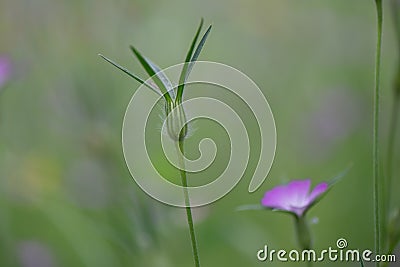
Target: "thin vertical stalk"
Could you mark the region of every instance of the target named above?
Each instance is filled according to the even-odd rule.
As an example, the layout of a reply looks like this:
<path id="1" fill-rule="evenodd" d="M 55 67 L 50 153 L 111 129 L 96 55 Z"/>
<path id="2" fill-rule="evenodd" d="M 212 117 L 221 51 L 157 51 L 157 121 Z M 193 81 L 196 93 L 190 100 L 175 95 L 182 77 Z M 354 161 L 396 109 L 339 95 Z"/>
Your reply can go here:
<path id="1" fill-rule="evenodd" d="M 387 157 L 387 168 L 386 172 L 387 176 L 387 184 L 385 189 L 387 190 L 386 208 L 390 211 L 391 205 L 391 188 L 393 176 L 393 160 L 394 154 L 395 138 L 397 130 L 398 113 L 399 109 L 400 101 L 400 20 L 399 13 L 400 9 L 400 4 L 397 0 L 393 0 L 391 3 L 391 8 L 395 31 L 395 36 L 397 37 L 398 53 L 397 72 L 394 80 L 393 95 L 394 100 L 391 111 L 390 120 L 388 140 Z M 389 216 L 389 211 L 387 215 Z"/>
<path id="2" fill-rule="evenodd" d="M 312 240 L 310 230 L 305 217 L 303 216 L 295 216 L 295 228 L 297 236 L 298 242 L 302 250 L 310 250 L 312 246 Z M 313 267 L 313 263 L 311 259 L 310 261 L 306 261 L 306 266 L 309 267 Z"/>
<path id="3" fill-rule="evenodd" d="M 393 174 L 393 160 L 394 154 L 395 138 L 397 130 L 397 125 L 399 108 L 400 104 L 400 95 L 396 93 L 395 92 L 395 97 L 391 112 L 391 115 L 389 129 L 388 144 L 387 153 L 387 185 L 386 187 L 388 191 L 387 194 L 387 207 L 388 211 L 390 209 L 391 201 L 392 176 Z"/>
<path id="4" fill-rule="evenodd" d="M 187 181 L 187 177 L 185 169 L 184 160 L 182 156 L 184 152 L 184 146 L 183 141 L 177 141 L 177 150 L 179 162 L 181 180 L 183 188 L 184 194 L 184 198 L 186 209 L 185 207 L 187 217 L 187 221 L 189 229 L 194 260 L 195 264 L 196 267 L 200 267 L 200 263 L 198 249 L 194 226 L 192 212 L 190 205 L 190 200 L 187 188 L 188 186 Z"/>
<path id="5" fill-rule="evenodd" d="M 393 91 L 393 98 L 394 100 L 391 109 L 387 148 L 387 156 L 386 158 L 387 162 L 385 191 L 386 201 L 385 205 L 386 211 L 386 219 L 389 223 L 388 227 L 390 228 L 391 218 L 392 200 L 392 196 L 393 166 L 395 153 L 394 149 L 396 141 L 395 137 L 397 132 L 398 116 L 399 109 L 400 105 L 400 19 L 399 15 L 400 7 L 400 3 L 396 0 L 392 0 L 391 5 L 392 15 L 395 28 L 395 36 L 397 37 L 398 53 L 397 72 L 394 80 Z M 391 244 L 391 236 L 390 229 L 385 229 L 386 247 L 384 248 L 388 250 L 390 254 L 392 249 L 393 244 Z M 385 264 L 382 266 L 386 266 L 389 264 Z"/>
<path id="6" fill-rule="evenodd" d="M 382 32 L 383 11 L 382 10 L 382 0 L 375 0 L 377 13 L 377 40 L 376 49 L 375 72 L 375 90 L 374 95 L 373 134 L 373 170 L 374 214 L 374 222 L 375 226 L 374 230 L 375 242 L 375 250 L 376 254 L 380 254 L 381 248 L 381 216 L 380 211 L 381 207 L 380 202 L 380 189 L 381 191 L 379 176 L 379 122 L 380 100 L 380 78 L 381 56 Z M 379 267 L 379 262 L 376 262 L 376 266 Z"/>

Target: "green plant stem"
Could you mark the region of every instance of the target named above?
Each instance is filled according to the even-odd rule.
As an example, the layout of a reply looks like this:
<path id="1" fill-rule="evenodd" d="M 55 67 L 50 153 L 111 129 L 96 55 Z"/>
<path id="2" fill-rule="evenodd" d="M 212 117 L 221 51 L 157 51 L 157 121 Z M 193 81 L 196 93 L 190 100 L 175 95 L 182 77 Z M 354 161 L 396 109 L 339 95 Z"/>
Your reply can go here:
<path id="1" fill-rule="evenodd" d="M 187 178 L 185 169 L 184 160 L 182 156 L 184 152 L 184 148 L 183 141 L 177 141 L 177 150 L 179 162 L 181 180 L 183 188 L 184 194 L 185 207 L 190 235 L 192 247 L 194 261 L 196 267 L 200 267 L 200 263 L 198 249 L 195 232 L 192 214 L 192 211 L 190 205 L 190 200 L 187 188 L 188 186 L 187 182 Z"/>
<path id="2" fill-rule="evenodd" d="M 387 185 L 386 187 L 388 191 L 387 194 L 387 209 L 390 210 L 391 200 L 392 174 L 393 176 L 393 160 L 394 154 L 395 138 L 397 130 L 398 113 L 400 104 L 400 95 L 396 93 L 395 97 L 391 112 L 390 124 L 389 129 L 387 156 Z"/>
<path id="3" fill-rule="evenodd" d="M 389 221 L 391 205 L 392 199 L 391 198 L 393 174 L 393 162 L 394 154 L 395 138 L 397 130 L 398 113 L 400 105 L 400 94 L 396 93 L 398 88 L 394 88 L 396 89 L 395 93 L 395 97 L 391 112 L 390 124 L 389 129 L 387 156 L 387 183 L 385 187 L 386 191 L 387 198 L 386 196 L 386 202 L 387 220 Z M 386 231 L 385 234 L 386 239 L 388 242 L 388 250 L 387 254 L 392 254 L 396 246 L 395 244 L 390 244 L 390 231 Z M 386 262 L 382 264 L 382 267 L 386 267 L 390 263 Z"/>
<path id="4" fill-rule="evenodd" d="M 380 196 L 380 189 L 381 191 L 379 180 L 379 131 L 380 89 L 380 75 L 381 55 L 382 33 L 382 23 L 383 19 L 382 4 L 382 0 L 375 0 L 377 13 L 377 39 L 376 50 L 375 73 L 375 82 L 374 105 L 374 112 L 373 119 L 374 123 L 373 130 L 373 171 L 374 205 L 374 221 L 375 227 L 374 231 L 375 241 L 375 250 L 376 254 L 380 254 L 381 249 L 381 233 Z M 376 262 L 376 266 L 379 267 L 379 262 Z"/>
<path id="5" fill-rule="evenodd" d="M 303 216 L 295 216 L 295 228 L 297 236 L 298 242 L 302 250 L 310 250 L 312 245 L 312 240 L 310 230 L 305 217 Z M 306 263 L 308 267 L 312 267 L 313 264 L 312 261 L 306 261 Z"/>

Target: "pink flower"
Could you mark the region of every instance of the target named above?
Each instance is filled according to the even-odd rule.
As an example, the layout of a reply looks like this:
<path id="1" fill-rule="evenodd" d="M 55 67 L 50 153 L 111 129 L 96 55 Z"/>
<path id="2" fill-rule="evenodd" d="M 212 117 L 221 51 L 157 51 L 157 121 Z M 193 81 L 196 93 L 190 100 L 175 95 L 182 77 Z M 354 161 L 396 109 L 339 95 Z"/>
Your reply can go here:
<path id="1" fill-rule="evenodd" d="M 12 72 L 12 65 L 9 59 L 10 58 L 8 58 L 4 56 L 0 56 L 0 88 L 10 79 Z"/>
<path id="2" fill-rule="evenodd" d="M 320 196 L 327 191 L 328 187 L 328 183 L 323 182 L 315 186 L 313 190 L 310 193 L 311 179 L 307 179 L 305 180 L 295 180 L 286 185 L 281 185 L 274 188 L 266 192 L 261 202 L 262 205 L 266 207 L 278 210 L 285 211 L 295 214 L 299 217 L 303 216 L 306 211 L 313 205 L 318 198 Z"/>

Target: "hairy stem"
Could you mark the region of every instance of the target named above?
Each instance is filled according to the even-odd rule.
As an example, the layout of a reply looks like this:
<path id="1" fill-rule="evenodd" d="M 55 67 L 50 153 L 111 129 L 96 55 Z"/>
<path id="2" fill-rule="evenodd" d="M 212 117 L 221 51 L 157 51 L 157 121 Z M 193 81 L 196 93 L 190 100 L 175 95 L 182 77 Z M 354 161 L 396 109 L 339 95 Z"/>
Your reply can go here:
<path id="1" fill-rule="evenodd" d="M 375 236 L 375 250 L 376 254 L 380 254 L 381 246 L 381 216 L 380 211 L 381 207 L 380 202 L 380 194 L 379 167 L 379 131 L 380 89 L 380 75 L 381 55 L 382 33 L 382 23 L 383 19 L 382 4 L 382 0 L 375 0 L 377 13 L 377 39 L 376 50 L 375 73 L 375 82 L 374 105 L 374 112 L 373 119 L 374 123 L 373 130 L 373 180 L 374 202 L 374 222 L 375 226 L 374 230 Z M 378 267 L 380 263 L 376 262 L 376 266 Z"/>
<path id="2" fill-rule="evenodd" d="M 178 141 L 177 144 L 177 150 L 179 162 L 181 180 L 183 188 L 184 194 L 184 198 L 186 209 L 187 220 L 190 234 L 192 248 L 193 256 L 195 264 L 196 267 L 200 267 L 200 263 L 198 249 L 195 232 L 192 214 L 192 211 L 190 205 L 190 200 L 187 188 L 188 187 L 186 174 L 183 156 L 182 156 L 184 152 L 184 148 L 183 141 Z"/>

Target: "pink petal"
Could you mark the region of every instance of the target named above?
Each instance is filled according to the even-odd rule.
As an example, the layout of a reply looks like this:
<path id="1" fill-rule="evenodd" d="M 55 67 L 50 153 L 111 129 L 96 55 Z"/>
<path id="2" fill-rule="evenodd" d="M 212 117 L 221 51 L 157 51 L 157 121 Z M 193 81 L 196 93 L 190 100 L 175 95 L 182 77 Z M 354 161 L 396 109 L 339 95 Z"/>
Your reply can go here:
<path id="1" fill-rule="evenodd" d="M 293 181 L 286 185 L 278 186 L 266 192 L 262 201 L 262 205 L 272 208 L 290 211 L 298 214 L 298 208 L 301 207 L 307 206 L 308 195 L 311 182 L 308 178 L 307 180 L 297 180 Z"/>
<path id="2" fill-rule="evenodd" d="M 310 194 L 311 179 L 307 179 L 305 180 L 296 180 L 292 181 L 286 185 L 281 185 L 274 188 L 266 192 L 261 202 L 262 205 L 270 208 L 288 211 L 298 215 L 298 216 L 302 216 L 305 211 L 309 208 L 311 204 L 315 201 L 317 197 L 324 193 L 328 188 L 328 184 L 325 182 L 318 184 Z"/>
<path id="3" fill-rule="evenodd" d="M 315 201 L 315 199 L 325 192 L 328 188 L 328 183 L 324 182 L 321 183 L 315 186 L 313 190 L 310 194 L 308 198 L 308 203 L 310 204 Z"/>
<path id="4" fill-rule="evenodd" d="M 291 182 L 287 185 L 287 193 L 290 198 L 290 200 L 288 204 L 293 207 L 301 207 L 307 205 L 307 202 L 311 184 L 311 180 L 309 179 L 305 179 L 307 180 L 295 180 Z"/>
<path id="5" fill-rule="evenodd" d="M 287 190 L 286 185 L 281 185 L 283 186 L 278 186 L 266 192 L 262 200 L 262 205 L 266 206 L 267 207 L 279 209 L 285 209 L 289 206 L 287 205 L 288 201 L 289 196 L 290 197 L 287 193 Z"/>

